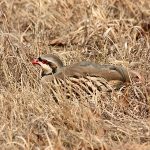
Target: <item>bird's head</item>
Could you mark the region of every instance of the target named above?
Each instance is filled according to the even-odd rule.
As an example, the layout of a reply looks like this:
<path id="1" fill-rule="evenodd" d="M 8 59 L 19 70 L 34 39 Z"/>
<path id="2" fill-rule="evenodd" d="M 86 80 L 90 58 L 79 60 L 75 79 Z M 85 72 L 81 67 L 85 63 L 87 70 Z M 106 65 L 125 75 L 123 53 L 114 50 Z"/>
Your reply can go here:
<path id="1" fill-rule="evenodd" d="M 51 75 L 57 73 L 63 66 L 63 62 L 56 56 L 52 54 L 45 54 L 47 55 L 42 55 L 39 57 L 34 59 L 32 62 L 33 65 L 40 65 L 42 67 L 42 71 L 41 75 L 42 77 L 47 75 Z"/>

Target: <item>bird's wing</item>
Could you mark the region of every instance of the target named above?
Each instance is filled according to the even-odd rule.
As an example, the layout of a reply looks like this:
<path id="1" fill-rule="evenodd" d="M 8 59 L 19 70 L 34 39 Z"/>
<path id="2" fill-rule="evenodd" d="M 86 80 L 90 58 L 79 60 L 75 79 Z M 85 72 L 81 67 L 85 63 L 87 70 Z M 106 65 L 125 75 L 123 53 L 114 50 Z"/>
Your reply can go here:
<path id="1" fill-rule="evenodd" d="M 119 71 L 114 69 L 110 69 L 111 67 L 111 65 L 109 69 L 109 67 L 105 67 L 103 66 L 98 68 L 92 65 L 80 66 L 72 65 L 74 66 L 69 66 L 64 68 L 64 69 L 60 70 L 62 71 L 58 73 L 54 76 L 57 78 L 61 78 L 63 79 L 65 77 L 84 77 L 88 75 L 88 76 L 101 77 L 107 80 L 107 81 L 114 80 L 119 80 L 124 82 L 125 79 L 123 78 L 127 78 L 129 77 L 124 77 Z"/>

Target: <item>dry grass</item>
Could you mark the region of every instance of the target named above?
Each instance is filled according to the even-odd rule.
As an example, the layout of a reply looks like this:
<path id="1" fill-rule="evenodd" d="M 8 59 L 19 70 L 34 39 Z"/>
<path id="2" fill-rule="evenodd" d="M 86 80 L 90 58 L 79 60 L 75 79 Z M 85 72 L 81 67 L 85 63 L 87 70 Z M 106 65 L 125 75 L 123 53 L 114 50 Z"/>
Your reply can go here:
<path id="1" fill-rule="evenodd" d="M 8 0 L 1 0 L 0 5 L 0 100 L 0 149 L 62 149 L 117 150 L 136 150 L 146 150 L 150 149 L 150 120 L 149 116 L 150 96 L 146 90 L 150 83 L 150 77 L 149 73 L 150 69 L 150 4 L 148 0 L 124 0 L 64 0 L 16 0 L 12 1 Z M 69 64 L 83 60 L 89 60 L 101 63 L 116 63 L 120 61 L 124 64 L 128 64 L 128 67 L 133 68 L 142 74 L 146 81 L 141 84 L 134 82 L 122 91 L 111 93 L 109 98 L 102 95 L 104 93 L 93 93 L 92 98 L 99 103 L 94 111 L 90 109 L 87 102 L 91 97 L 87 97 L 82 94 L 77 99 L 74 94 L 68 98 L 64 92 L 60 89 L 56 96 L 60 100 L 60 104 L 55 103 L 54 99 L 50 93 L 42 88 L 39 83 L 39 68 L 36 68 L 31 65 L 31 59 L 42 53 L 52 53 L 56 54 L 62 59 L 65 64 Z"/>

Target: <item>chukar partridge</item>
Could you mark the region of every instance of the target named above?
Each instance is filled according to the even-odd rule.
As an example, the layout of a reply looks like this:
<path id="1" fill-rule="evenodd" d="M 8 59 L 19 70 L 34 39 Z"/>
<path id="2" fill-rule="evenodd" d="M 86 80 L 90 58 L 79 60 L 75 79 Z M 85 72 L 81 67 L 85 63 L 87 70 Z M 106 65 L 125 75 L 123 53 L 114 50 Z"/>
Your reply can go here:
<path id="1" fill-rule="evenodd" d="M 130 80 L 128 73 L 128 72 L 125 68 L 121 66 L 117 66 L 108 64 L 102 65 L 91 62 L 83 61 L 72 65 L 66 66 L 64 66 L 62 61 L 56 56 L 51 54 L 45 54 L 47 55 L 42 55 L 32 61 L 32 64 L 37 65 L 35 64 L 40 65 L 42 69 L 41 78 L 42 83 L 48 83 L 50 82 L 53 87 L 55 81 L 56 85 L 57 83 L 57 87 L 60 86 L 66 91 L 66 88 L 69 92 L 70 91 L 68 95 L 73 95 L 71 94 L 79 95 L 79 93 L 82 93 L 82 95 L 93 95 L 94 90 L 95 91 L 105 91 L 105 93 L 110 93 L 107 91 L 111 91 L 114 89 L 108 84 L 112 81 L 118 81 L 122 83 L 127 82 L 131 81 Z M 59 96 L 57 95 L 59 95 L 56 87 L 54 86 L 52 90 L 53 95 Z M 64 90 L 63 92 L 59 92 L 64 95 Z M 59 85 L 57 81 L 59 80 Z M 60 100 L 56 100 L 57 102 Z M 71 86 L 71 91 L 70 89 Z"/>
<path id="2" fill-rule="evenodd" d="M 51 54 L 45 54 L 47 55 L 42 55 L 38 58 L 34 59 L 32 62 L 32 64 L 36 65 L 36 64 L 41 66 L 42 67 L 42 71 L 41 75 L 42 79 L 47 78 L 49 81 L 53 79 L 53 77 L 61 79 L 63 79 L 66 77 L 75 77 L 77 78 L 84 77 L 88 76 L 99 77 L 103 78 L 108 81 L 115 80 L 121 81 L 124 82 L 128 82 L 130 81 L 129 77 L 128 72 L 124 67 L 107 64 L 102 65 L 98 64 L 92 62 L 84 61 L 68 66 L 64 66 L 62 61 L 56 56 Z"/>

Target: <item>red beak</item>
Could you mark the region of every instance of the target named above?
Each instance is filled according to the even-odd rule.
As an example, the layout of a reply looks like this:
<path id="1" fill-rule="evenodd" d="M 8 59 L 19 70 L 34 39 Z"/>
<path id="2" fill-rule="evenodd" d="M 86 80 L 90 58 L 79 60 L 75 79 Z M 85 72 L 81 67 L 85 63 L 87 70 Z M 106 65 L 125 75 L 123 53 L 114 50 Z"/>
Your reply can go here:
<path id="1" fill-rule="evenodd" d="M 33 65 L 39 64 L 39 60 L 38 59 L 34 59 L 32 62 Z"/>

